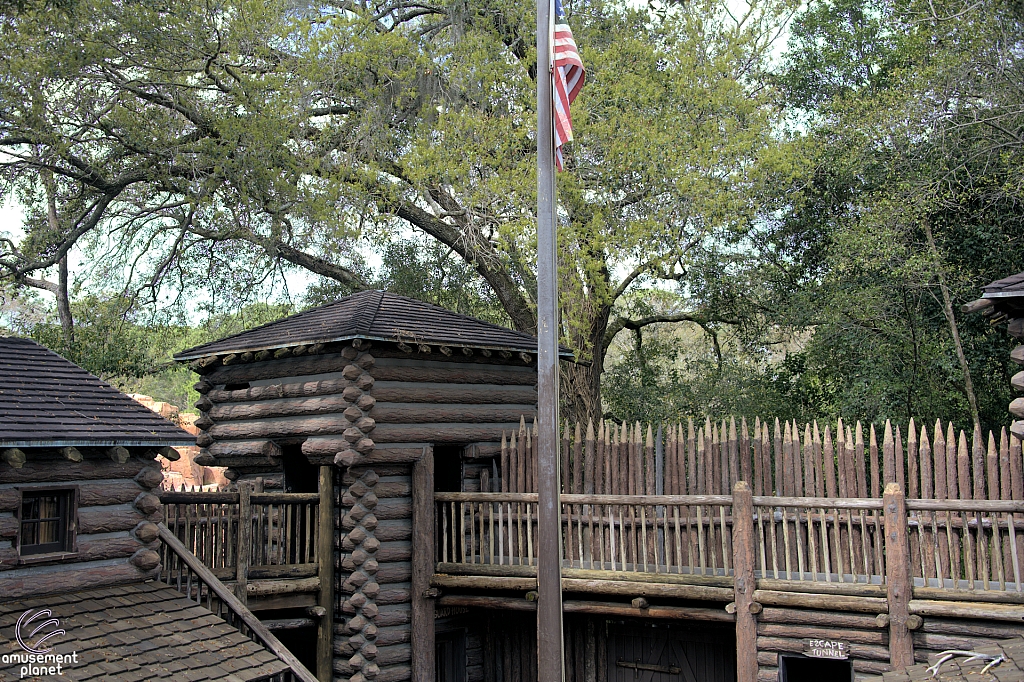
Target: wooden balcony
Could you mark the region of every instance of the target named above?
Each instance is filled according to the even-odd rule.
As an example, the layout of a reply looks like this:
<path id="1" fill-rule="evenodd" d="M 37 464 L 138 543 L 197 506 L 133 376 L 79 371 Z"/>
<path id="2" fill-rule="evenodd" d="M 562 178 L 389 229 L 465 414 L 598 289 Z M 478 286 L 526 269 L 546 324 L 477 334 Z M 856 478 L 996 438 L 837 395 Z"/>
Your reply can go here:
<path id="1" fill-rule="evenodd" d="M 561 498 L 563 591 L 574 597 L 608 599 L 611 611 L 620 611 L 624 596 L 641 605 L 656 601 L 666 605 L 661 617 L 688 617 L 682 601 L 734 602 L 736 566 L 744 562 L 733 539 L 742 524 L 753 539 L 750 561 L 756 588 L 752 599 L 759 606 L 798 607 L 880 614 L 890 613 L 892 576 L 905 576 L 912 595 L 908 615 L 960 613 L 966 617 L 1020 619 L 1024 616 L 1024 586 L 1021 563 L 1024 552 L 1024 501 L 904 500 L 900 493 L 895 509 L 884 509 L 883 499 L 749 496 L 752 513 L 736 517 L 733 495 L 644 496 L 562 494 Z M 533 493 L 435 493 L 436 568 L 431 584 L 443 592 L 439 605 L 488 605 L 477 590 L 507 591 L 496 607 L 524 608 L 522 597 L 506 594 L 536 590 L 537 495 Z M 635 614 L 657 617 L 655 611 L 636 609 Z M 575 609 L 570 597 L 566 611 Z"/>
<path id="2" fill-rule="evenodd" d="M 332 680 L 334 591 L 333 554 L 334 549 L 333 467 L 321 467 L 318 493 L 265 493 L 259 485 L 243 484 L 234 492 L 163 491 L 160 496 L 164 509 L 161 552 L 162 579 L 200 602 L 214 588 L 229 592 L 246 614 L 275 611 L 255 626 L 268 632 L 309 628 L 316 632 L 316 678 Z M 218 600 L 225 601 L 223 594 L 217 593 Z"/>
<path id="3" fill-rule="evenodd" d="M 165 525 L 216 577 L 232 587 L 250 610 L 256 611 L 282 608 L 315 606 L 320 585 L 318 575 L 319 493 L 262 493 L 245 490 L 238 492 L 165 492 L 161 494 L 165 512 Z M 249 520 L 248 524 L 239 522 L 240 518 Z"/>

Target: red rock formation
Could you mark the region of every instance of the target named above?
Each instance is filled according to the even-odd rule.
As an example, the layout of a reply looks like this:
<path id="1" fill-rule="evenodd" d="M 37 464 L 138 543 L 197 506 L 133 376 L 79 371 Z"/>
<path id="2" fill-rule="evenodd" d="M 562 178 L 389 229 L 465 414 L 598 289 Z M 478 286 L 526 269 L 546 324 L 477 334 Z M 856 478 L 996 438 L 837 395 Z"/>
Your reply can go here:
<path id="1" fill-rule="evenodd" d="M 181 458 L 174 462 L 158 455 L 157 460 L 160 464 L 164 477 L 163 487 L 178 489 L 183 485 L 189 488 L 210 486 L 219 489 L 227 486 L 229 482 L 224 476 L 225 467 L 206 467 L 195 464 L 194 459 L 200 453 L 197 446 L 176 448 Z M 197 435 L 199 430 L 194 423 L 198 415 L 180 412 L 178 408 L 165 402 L 155 400 L 149 396 L 138 394 L 129 394 L 131 398 L 176 424 L 189 433 Z"/>

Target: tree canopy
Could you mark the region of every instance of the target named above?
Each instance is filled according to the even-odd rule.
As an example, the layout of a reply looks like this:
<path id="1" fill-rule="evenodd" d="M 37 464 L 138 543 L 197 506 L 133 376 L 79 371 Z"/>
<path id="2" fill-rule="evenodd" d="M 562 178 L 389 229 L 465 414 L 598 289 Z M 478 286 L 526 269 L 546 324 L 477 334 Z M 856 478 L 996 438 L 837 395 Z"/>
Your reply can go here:
<path id="1" fill-rule="evenodd" d="M 979 285 L 1021 269 L 1021 9 L 1011 2 L 832 0 L 801 5 L 786 0 L 636 4 L 591 0 L 565 4 L 587 69 L 587 84 L 573 108 L 575 134 L 558 186 L 562 338 L 585 362 L 562 371 L 566 417 L 652 418 L 729 411 L 811 417 L 850 414 L 869 419 L 912 415 L 998 422 L 1005 418 L 1007 340 L 980 320 L 963 319 L 957 304 L 976 297 Z M 124 324 L 151 325 L 141 310 L 182 312 L 198 298 L 208 314 L 234 312 L 259 299 L 280 300 L 280 284 L 306 273 L 296 305 L 313 305 L 365 287 L 385 287 L 528 332 L 535 330 L 535 43 L 530 5 L 497 0 L 437 3 L 398 1 L 160 3 L 80 0 L 43 7 L 30 3 L 0 7 L 5 53 L 0 59 L 0 164 L 3 188 L 27 210 L 23 236 L 0 240 L 0 286 L 12 292 L 29 286 L 56 294 L 55 318 L 22 329 L 68 349 L 104 346 L 86 333 L 96 301 L 110 302 Z M 104 366 L 101 352 L 68 351 Z M 89 267 L 68 267 L 71 253 Z"/>

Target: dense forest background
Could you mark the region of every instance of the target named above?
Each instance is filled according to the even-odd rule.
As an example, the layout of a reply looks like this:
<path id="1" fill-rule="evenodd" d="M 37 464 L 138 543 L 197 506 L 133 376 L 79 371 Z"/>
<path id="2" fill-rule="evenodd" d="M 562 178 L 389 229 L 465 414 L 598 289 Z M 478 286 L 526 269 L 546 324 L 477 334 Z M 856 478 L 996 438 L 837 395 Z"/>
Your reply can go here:
<path id="1" fill-rule="evenodd" d="M 573 112 L 576 134 L 558 183 L 563 341 L 587 362 L 563 369 L 564 416 L 656 421 L 692 416 L 949 420 L 992 428 L 1008 423 L 1011 342 L 1004 329 L 960 311 L 989 282 L 1024 270 L 1024 5 L 1018 0 L 758 0 L 627 3 L 604 0 L 571 0 L 565 3 L 589 75 Z M 108 0 L 0 0 L 0 193 L 25 214 L 22 225 L 0 225 L 0 333 L 31 336 L 120 387 L 189 407 L 191 372 L 170 362 L 172 353 L 370 287 L 383 288 L 526 331 L 535 329 L 535 128 L 533 4 L 494 0 L 397 0 L 116 2 Z"/>

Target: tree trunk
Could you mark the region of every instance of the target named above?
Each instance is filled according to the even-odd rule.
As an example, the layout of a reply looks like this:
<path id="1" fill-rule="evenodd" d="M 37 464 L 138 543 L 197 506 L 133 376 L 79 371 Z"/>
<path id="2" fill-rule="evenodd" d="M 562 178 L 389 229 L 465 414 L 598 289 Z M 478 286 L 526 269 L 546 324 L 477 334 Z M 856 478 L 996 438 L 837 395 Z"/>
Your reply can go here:
<path id="1" fill-rule="evenodd" d="M 59 277 L 56 297 L 57 309 L 64 339 L 65 344 L 69 349 L 74 343 L 74 322 L 70 306 L 70 302 L 68 290 L 69 276 L 68 269 L 68 256 L 66 255 L 59 261 Z"/>
<path id="2" fill-rule="evenodd" d="M 943 268 L 941 259 L 936 246 L 929 220 L 925 219 L 924 226 L 930 251 L 935 262 L 935 266 L 943 301 L 943 312 L 949 325 L 956 352 L 963 374 L 965 389 L 971 412 L 973 422 L 976 429 L 980 429 L 980 417 L 975 393 L 968 363 L 963 348 Z"/>
<path id="3" fill-rule="evenodd" d="M 561 367 L 561 395 L 562 421 L 585 423 L 589 420 L 597 421 L 601 419 L 603 413 L 600 390 L 606 350 L 604 343 L 610 317 L 611 306 L 601 306 L 590 323 L 589 337 L 584 347 L 592 348 L 592 355 L 589 364 L 562 362 Z"/>
<path id="4" fill-rule="evenodd" d="M 71 348 L 74 342 L 74 324 L 70 306 L 68 290 L 69 277 L 68 266 L 68 254 L 65 254 L 58 263 L 59 269 L 58 283 L 55 290 L 57 309 L 66 348 Z M 43 171 L 41 175 L 45 189 L 47 202 L 47 217 L 50 230 L 57 236 L 61 233 L 56 204 L 56 188 L 54 184 L 52 174 L 48 171 Z"/>

